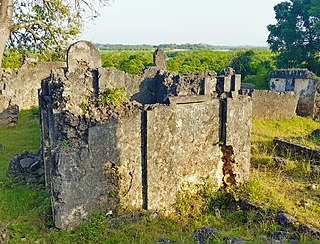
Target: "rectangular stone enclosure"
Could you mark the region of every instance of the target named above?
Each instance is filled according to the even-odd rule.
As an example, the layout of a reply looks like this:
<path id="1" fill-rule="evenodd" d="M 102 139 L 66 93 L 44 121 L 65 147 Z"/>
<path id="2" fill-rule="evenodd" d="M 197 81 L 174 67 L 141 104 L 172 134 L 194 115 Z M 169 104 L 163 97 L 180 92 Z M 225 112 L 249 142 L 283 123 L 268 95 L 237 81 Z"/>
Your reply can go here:
<path id="1" fill-rule="evenodd" d="M 203 183 L 204 178 L 208 179 L 219 188 L 243 182 L 249 178 L 252 104 L 250 96 L 240 95 L 240 76 L 234 74 L 233 70 L 227 69 L 218 75 L 214 72 L 206 72 L 185 75 L 165 71 L 165 55 L 161 50 L 157 50 L 154 57 L 156 66 L 146 69 L 142 75 L 131 75 L 113 68 L 102 68 L 97 51 L 89 42 L 77 42 L 69 48 L 67 57 L 68 68 L 53 69 L 49 77 L 42 81 L 39 97 L 42 137 L 42 148 L 46 173 L 46 184 L 51 189 L 53 214 L 56 227 L 64 229 L 76 226 L 83 220 L 88 219 L 93 211 L 116 212 L 120 210 L 146 209 L 151 211 L 167 213 L 175 210 L 176 194 L 186 186 L 195 187 Z M 119 104 L 103 102 L 109 93 L 105 92 L 120 87 L 125 87 L 124 93 L 129 100 Z"/>

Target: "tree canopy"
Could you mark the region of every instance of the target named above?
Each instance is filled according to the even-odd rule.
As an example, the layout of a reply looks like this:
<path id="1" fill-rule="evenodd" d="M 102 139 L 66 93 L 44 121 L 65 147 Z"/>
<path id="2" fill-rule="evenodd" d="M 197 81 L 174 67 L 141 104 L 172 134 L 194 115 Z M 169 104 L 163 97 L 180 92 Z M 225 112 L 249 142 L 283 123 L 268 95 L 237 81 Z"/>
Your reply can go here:
<path id="1" fill-rule="evenodd" d="M 277 66 L 283 68 L 307 68 L 319 75 L 320 73 L 319 57 L 320 43 L 320 24 L 319 20 L 320 16 L 320 0 L 291 0 L 289 1 L 281 2 L 274 7 L 277 23 L 268 26 L 269 33 L 268 42 L 272 51 L 278 54 L 277 59 L 278 63 Z"/>
<path id="2" fill-rule="evenodd" d="M 29 49 L 33 50 L 40 49 L 62 49 L 67 43 L 70 38 L 80 33 L 84 23 L 98 16 L 98 8 L 109 3 L 110 0 L 23 0 L 0 0 L 0 68 L 3 53 L 6 46 L 22 49 Z"/>

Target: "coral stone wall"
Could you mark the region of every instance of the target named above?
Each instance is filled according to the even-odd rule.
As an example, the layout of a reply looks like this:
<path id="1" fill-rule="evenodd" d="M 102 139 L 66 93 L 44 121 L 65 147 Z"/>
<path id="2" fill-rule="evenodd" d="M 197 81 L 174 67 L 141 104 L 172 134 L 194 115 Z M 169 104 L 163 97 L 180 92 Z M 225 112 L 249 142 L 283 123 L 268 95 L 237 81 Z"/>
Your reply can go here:
<path id="1" fill-rule="evenodd" d="M 70 54 L 66 57 L 78 60 L 77 52 L 81 52 L 81 62 L 67 61 L 68 69 L 55 69 L 43 80 L 39 94 L 42 138 L 42 154 L 45 162 L 46 182 L 51 191 L 53 214 L 56 227 L 64 229 L 74 227 L 84 220 L 89 218 L 93 210 L 98 211 L 114 212 L 124 209 L 146 209 L 165 213 L 173 211 L 177 193 L 187 185 L 196 188 L 205 178 L 220 187 L 241 183 L 248 179 L 250 162 L 251 109 L 252 103 L 250 96 L 239 95 L 241 77 L 228 68 L 217 76 L 215 72 L 204 72 L 193 74 L 183 74 L 171 73 L 164 70 L 163 57 L 164 53 L 158 50 L 161 60 L 155 55 L 155 66 L 145 70 L 142 75 L 130 75 L 112 68 L 101 68 L 96 52 L 91 44 L 86 42 L 78 42 L 69 48 Z M 114 86 L 126 86 L 125 94 L 130 100 L 117 105 L 102 102 L 105 88 Z"/>
<path id="2" fill-rule="evenodd" d="M 275 70 L 270 73 L 270 80 L 269 84 L 271 90 L 282 92 L 287 91 L 293 91 L 299 94 L 299 98 L 296 110 L 297 114 L 303 116 L 309 116 L 316 117 L 315 111 L 316 97 L 318 82 L 317 83 L 318 78 L 311 72 L 302 68 L 301 70 Z M 281 97 L 279 101 L 281 101 Z"/>
<path id="3" fill-rule="evenodd" d="M 299 98 L 299 93 L 293 92 L 280 92 L 269 90 L 255 90 L 252 95 L 252 115 L 254 118 L 261 119 L 285 118 L 293 118 L 296 114 L 296 110 Z"/>

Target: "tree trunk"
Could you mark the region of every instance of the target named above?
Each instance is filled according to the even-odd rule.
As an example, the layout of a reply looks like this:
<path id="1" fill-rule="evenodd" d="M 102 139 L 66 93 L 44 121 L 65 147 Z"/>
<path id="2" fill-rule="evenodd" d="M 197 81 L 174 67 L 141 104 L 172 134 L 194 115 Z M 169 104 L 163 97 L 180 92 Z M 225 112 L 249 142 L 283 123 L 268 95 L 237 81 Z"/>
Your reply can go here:
<path id="1" fill-rule="evenodd" d="M 10 28 L 12 24 L 13 12 L 13 0 L 0 0 L 0 47 L 0 67 L 1 69 L 3 55 L 5 48 L 6 43 L 10 35 Z"/>
<path id="2" fill-rule="evenodd" d="M 5 49 L 6 43 L 9 37 L 10 33 L 10 31 L 9 26 L 2 23 L 0 23 L 0 69 L 2 66 L 2 62 L 3 54 Z"/>

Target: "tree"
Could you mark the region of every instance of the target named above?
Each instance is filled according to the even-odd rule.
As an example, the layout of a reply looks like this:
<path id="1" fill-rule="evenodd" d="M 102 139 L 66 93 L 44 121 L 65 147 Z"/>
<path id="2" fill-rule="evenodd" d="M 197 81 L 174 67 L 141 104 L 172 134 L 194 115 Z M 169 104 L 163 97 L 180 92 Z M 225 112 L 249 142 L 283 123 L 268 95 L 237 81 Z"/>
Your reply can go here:
<path id="1" fill-rule="evenodd" d="M 245 51 L 241 51 L 231 60 L 231 64 L 230 65 L 236 72 L 237 73 L 241 74 L 242 79 L 243 79 L 248 75 L 252 73 L 252 63 L 254 56 L 255 55 L 253 50 L 249 50 Z"/>
<path id="2" fill-rule="evenodd" d="M 69 39 L 77 34 L 79 34 L 85 22 L 98 16 L 97 4 L 103 6 L 109 3 L 110 0 L 23 0 L 0 0 L 0 68 L 1 66 L 3 53 L 6 46 L 22 49 L 36 50 L 37 49 L 52 49 L 61 50 L 67 43 Z"/>
<path id="3" fill-rule="evenodd" d="M 319 20 L 320 14 L 320 0 L 290 0 L 290 1 L 279 3 L 274 7 L 277 23 L 273 25 L 272 24 L 268 26 L 269 33 L 268 42 L 272 51 L 278 54 L 277 59 L 278 63 L 277 65 L 282 68 L 307 68 L 319 75 L 320 73 L 319 57 L 320 43 L 320 24 Z"/>

